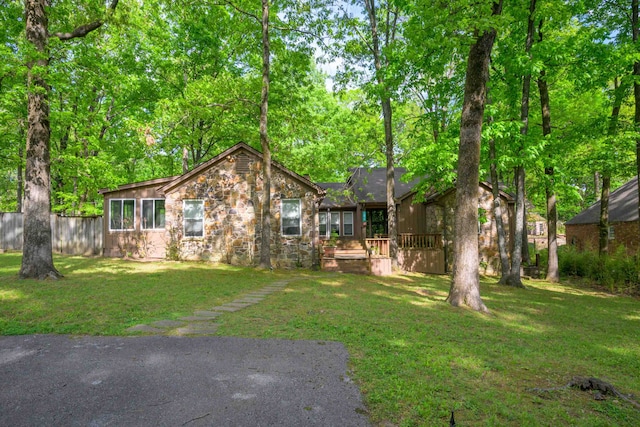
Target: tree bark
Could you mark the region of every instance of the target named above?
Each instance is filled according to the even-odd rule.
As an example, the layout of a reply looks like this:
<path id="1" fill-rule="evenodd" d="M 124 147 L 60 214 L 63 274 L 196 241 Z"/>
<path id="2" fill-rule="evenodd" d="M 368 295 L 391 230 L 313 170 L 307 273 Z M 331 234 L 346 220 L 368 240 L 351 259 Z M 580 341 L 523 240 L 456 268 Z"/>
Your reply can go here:
<path id="1" fill-rule="evenodd" d="M 600 202 L 601 204 L 600 208 L 599 227 L 599 256 L 606 256 L 609 251 L 608 243 L 609 241 L 608 237 L 609 223 L 609 207 L 610 185 L 610 175 L 605 173 L 602 177 L 602 189 Z"/>
<path id="2" fill-rule="evenodd" d="M 389 93 L 389 89 L 386 84 L 383 73 L 382 54 L 380 47 L 380 40 L 377 21 L 375 0 L 365 0 L 365 8 L 367 11 L 371 30 L 372 42 L 372 52 L 374 59 L 374 64 L 376 71 L 376 79 L 382 91 L 380 98 L 382 109 L 385 138 L 386 172 L 387 230 L 390 244 L 389 253 L 393 268 L 397 268 L 397 254 L 398 250 L 397 231 L 397 219 L 395 197 L 394 146 L 391 99 Z M 387 28 L 388 33 L 386 39 L 387 46 L 392 41 L 395 33 L 395 28 L 389 33 L 390 28 Z M 387 19 L 387 25 L 389 25 L 389 19 Z M 387 12 L 389 18 L 390 11 Z"/>
<path id="3" fill-rule="evenodd" d="M 609 199 L 610 193 L 611 171 L 608 167 L 602 173 L 602 183 L 601 194 L 599 198 L 601 203 L 600 209 L 599 226 L 599 256 L 606 256 L 609 252 Z M 618 127 L 618 121 L 622 103 L 625 93 L 625 89 L 616 77 L 614 81 L 614 99 L 608 131 L 608 135 L 612 137 L 616 135 Z"/>
<path id="4" fill-rule="evenodd" d="M 559 272 L 557 242 L 557 215 L 556 194 L 554 188 L 554 169 L 553 165 L 548 165 L 545 169 L 545 174 L 548 178 L 545 185 L 547 212 L 547 238 L 548 262 L 546 279 L 554 283 L 559 281 Z M 541 70 L 540 75 L 537 82 L 540 96 L 542 119 L 542 124 L 543 136 L 548 136 L 552 133 L 550 110 L 550 102 L 545 70 Z M 542 33 L 540 29 L 539 34 L 539 40 L 542 40 Z M 551 154 L 547 157 L 551 158 Z"/>
<path id="5" fill-rule="evenodd" d="M 526 222 L 524 197 L 525 175 L 525 170 L 523 165 L 515 167 L 516 201 L 514 244 L 512 248 L 510 275 L 505 282 L 508 285 L 518 287 L 524 287 L 521 278 L 521 269 L 523 249 L 523 244 L 528 244 L 526 237 Z M 521 134 L 524 138 L 528 133 L 531 75 L 530 71 L 526 71 L 523 79 L 521 105 Z M 525 54 L 529 57 L 533 41 L 535 28 L 533 19 L 536 6 L 536 0 L 530 0 L 530 6 L 528 20 L 527 35 L 525 45 Z"/>
<path id="6" fill-rule="evenodd" d="M 398 262 L 398 258 L 397 254 L 398 250 L 397 215 L 395 197 L 395 179 L 394 156 L 394 147 L 392 127 L 392 118 L 391 101 L 387 96 L 382 102 L 385 133 L 386 161 L 387 161 L 386 170 L 386 185 L 387 205 L 389 248 L 389 255 L 391 259 L 392 268 L 397 268 Z"/>
<path id="7" fill-rule="evenodd" d="M 637 129 L 640 125 L 640 61 L 635 60 L 633 66 L 634 84 L 633 82 L 634 92 L 635 109 L 634 114 L 634 123 Z M 638 0 L 632 0 L 632 35 L 633 45 L 637 46 L 640 33 L 639 22 L 639 9 Z M 636 159 L 638 188 L 638 214 L 640 219 L 640 138 L 636 136 Z M 640 236 L 640 221 L 638 221 L 638 236 Z"/>
<path id="8" fill-rule="evenodd" d="M 17 178 L 16 195 L 17 201 L 16 212 L 22 212 L 23 210 L 22 205 L 23 207 L 23 184 L 24 186 L 23 177 L 23 160 L 24 150 L 22 146 L 18 149 L 18 154 L 19 160 L 18 158 Z M 23 129 L 21 126 L 20 134 L 24 137 Z"/>
<path id="9" fill-rule="evenodd" d="M 499 181 L 497 171 L 496 158 L 495 141 L 492 137 L 489 142 L 490 168 L 491 181 L 492 185 L 493 205 L 493 209 L 494 217 L 498 239 L 498 245 L 501 269 L 501 277 L 499 283 L 504 284 L 510 272 L 508 253 L 507 249 L 505 229 L 502 214 L 502 209 L 500 196 Z"/>
<path id="10" fill-rule="evenodd" d="M 50 214 L 51 209 L 50 194 L 50 153 L 49 149 L 50 139 L 49 110 L 48 98 L 49 88 L 46 82 L 46 72 L 48 64 L 48 21 L 45 9 L 46 0 L 25 0 L 26 26 L 26 39 L 33 46 L 35 58 L 28 61 L 28 120 L 25 177 L 24 204 L 24 237 L 22 267 L 18 275 L 22 278 L 33 278 L 40 279 L 51 278 L 56 279 L 62 276 L 53 265 Z"/>
<path id="11" fill-rule="evenodd" d="M 185 146 L 182 151 L 182 173 L 185 174 L 189 171 L 188 163 L 189 153 L 187 147 Z"/>
<path id="12" fill-rule="evenodd" d="M 479 262 L 477 225 L 478 219 L 478 191 L 481 135 L 489 74 L 489 62 L 497 31 L 493 28 L 483 32 L 471 47 L 468 58 L 466 73 L 458 158 L 456 190 L 456 207 L 454 223 L 454 251 L 455 255 L 452 282 L 447 300 L 453 306 L 467 306 L 478 311 L 489 312 L 480 296 L 479 283 Z M 493 4 L 493 16 L 501 13 L 502 1 Z"/>
<path id="13" fill-rule="evenodd" d="M 32 57 L 27 61 L 28 101 L 28 121 L 25 170 L 23 256 L 19 277 L 41 279 L 62 277 L 53 264 L 50 215 L 51 207 L 50 192 L 51 188 L 50 167 L 50 147 L 49 88 L 46 78 L 49 62 L 48 37 L 56 37 L 63 41 L 78 37 L 82 37 L 104 24 L 103 20 L 79 27 L 70 33 L 49 35 L 47 12 L 49 5 L 48 0 L 25 0 L 25 33 L 27 42 L 33 47 Z M 108 14 L 112 14 L 119 0 L 113 0 L 109 7 Z"/>
<path id="14" fill-rule="evenodd" d="M 261 147 L 263 152 L 263 193 L 262 216 L 261 243 L 259 267 L 264 268 L 271 268 L 271 170 L 271 157 L 270 146 L 268 138 L 268 103 L 270 79 L 270 50 L 269 27 L 269 0 L 262 0 L 262 45 L 263 49 L 262 64 L 262 83 L 260 113 L 260 123 L 259 127 Z"/>
<path id="15" fill-rule="evenodd" d="M 511 260 L 511 266 L 510 273 L 504 283 L 510 286 L 520 287 L 524 287 L 521 280 L 520 270 L 522 262 L 522 254 L 524 223 L 524 189 L 525 175 L 523 166 L 517 166 L 515 170 L 516 202 L 516 208 L 514 234 L 514 242 L 512 247 Z"/>
<path id="16" fill-rule="evenodd" d="M 523 220 L 522 239 L 522 263 L 530 264 L 530 254 L 528 242 L 527 216 L 526 203 L 525 203 L 523 215 L 524 221 Z M 526 201 L 526 188 L 523 192 L 523 196 Z"/>

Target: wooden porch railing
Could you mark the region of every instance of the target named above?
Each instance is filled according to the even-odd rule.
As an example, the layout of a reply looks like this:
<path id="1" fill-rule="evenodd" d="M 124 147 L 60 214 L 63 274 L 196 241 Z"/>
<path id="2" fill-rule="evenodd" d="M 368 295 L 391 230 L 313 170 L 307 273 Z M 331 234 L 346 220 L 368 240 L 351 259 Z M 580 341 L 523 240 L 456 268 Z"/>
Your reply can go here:
<path id="1" fill-rule="evenodd" d="M 389 238 L 366 238 L 365 241 L 367 251 L 372 255 L 377 255 L 385 257 L 389 257 Z"/>
<path id="2" fill-rule="evenodd" d="M 428 249 L 442 249 L 442 241 L 441 234 L 417 234 L 403 233 L 398 236 L 398 247 L 401 248 Z M 388 257 L 389 255 L 390 238 L 376 237 L 374 238 L 366 238 L 365 241 L 366 248 L 369 254 Z"/>
<path id="3" fill-rule="evenodd" d="M 398 243 L 400 248 L 410 248 L 433 249 L 440 249 L 442 246 L 442 240 L 440 234 L 419 234 L 401 233 L 399 236 Z"/>

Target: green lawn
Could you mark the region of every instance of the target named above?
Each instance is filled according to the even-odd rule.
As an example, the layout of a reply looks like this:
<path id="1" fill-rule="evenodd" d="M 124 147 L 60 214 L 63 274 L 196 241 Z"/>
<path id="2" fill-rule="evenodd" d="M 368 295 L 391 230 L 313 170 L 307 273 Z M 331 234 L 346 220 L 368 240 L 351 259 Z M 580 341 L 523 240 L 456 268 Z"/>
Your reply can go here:
<path id="1" fill-rule="evenodd" d="M 0 254 L 0 330 L 2 334 L 42 333 L 121 334 L 133 324 L 183 316 L 199 308 L 209 308 L 277 280 L 293 280 L 286 289 L 249 308 L 221 316 L 219 334 L 252 337 L 343 341 L 351 356 L 351 376 L 358 382 L 375 425 L 447 425 L 452 408 L 459 426 L 559 426 L 640 426 L 640 410 L 620 399 L 594 400 L 590 393 L 571 389 L 548 392 L 534 392 L 530 389 L 564 386 L 573 376 L 593 376 L 612 383 L 620 392 L 640 398 L 640 300 L 629 297 L 613 296 L 570 285 L 554 285 L 543 282 L 526 282 L 528 290 L 505 288 L 485 279 L 480 293 L 493 314 L 489 316 L 451 307 L 444 302 L 450 281 L 445 277 L 415 275 L 384 278 L 331 274 L 301 270 L 277 273 L 198 263 L 141 263 L 121 260 L 56 257 L 56 265 L 66 278 L 57 282 L 17 281 L 20 254 Z"/>

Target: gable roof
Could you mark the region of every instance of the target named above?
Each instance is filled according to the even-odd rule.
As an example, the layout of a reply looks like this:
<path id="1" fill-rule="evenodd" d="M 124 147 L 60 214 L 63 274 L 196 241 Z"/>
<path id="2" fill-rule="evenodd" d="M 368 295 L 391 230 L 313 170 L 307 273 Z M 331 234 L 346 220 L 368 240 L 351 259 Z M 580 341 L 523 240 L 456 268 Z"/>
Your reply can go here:
<path id="1" fill-rule="evenodd" d="M 377 203 L 386 203 L 386 176 L 387 172 L 386 168 L 361 168 L 351 168 L 352 173 L 347 182 L 347 186 L 352 189 L 356 200 L 364 202 Z M 417 178 L 409 182 L 404 182 L 401 178 L 406 172 L 405 168 L 398 167 L 394 169 L 395 189 L 395 197 L 403 195 L 412 189 L 421 179 Z"/>
<path id="2" fill-rule="evenodd" d="M 201 164 L 185 174 L 121 185 L 114 189 L 107 188 L 99 190 L 99 194 L 105 194 L 125 190 L 151 186 L 156 186 L 159 193 L 163 194 L 183 184 L 203 171 L 207 169 L 228 156 L 242 150 L 252 155 L 261 159 L 262 153 L 241 141 L 208 161 Z M 296 173 L 288 169 L 276 161 L 272 160 L 272 167 L 313 189 L 321 196 L 325 196 L 325 189 L 314 183 L 307 178 Z"/>
<path id="3" fill-rule="evenodd" d="M 323 209 L 341 207 L 355 207 L 356 204 L 348 194 L 345 183 L 318 183 L 319 186 L 326 190 L 326 194 L 320 206 Z"/>
<path id="4" fill-rule="evenodd" d="M 120 185 L 117 188 L 113 189 L 106 188 L 98 190 L 98 194 L 105 194 L 131 189 L 154 186 L 159 187 L 163 186 L 179 177 L 180 176 L 172 176 L 170 177 L 160 178 L 143 181 L 139 182 L 131 183 Z"/>
<path id="5" fill-rule="evenodd" d="M 262 158 L 262 153 L 241 141 L 208 161 L 203 163 L 186 173 L 167 183 L 158 190 L 162 193 L 166 193 L 174 189 L 188 181 L 215 164 L 225 159 L 226 157 L 239 151 L 244 151 L 255 157 Z M 313 189 L 320 195 L 324 195 L 325 190 L 308 179 L 288 169 L 276 161 L 272 160 L 272 167 Z"/>
<path id="6" fill-rule="evenodd" d="M 320 208 L 343 207 L 351 207 L 355 206 L 357 202 L 386 204 L 386 168 L 382 167 L 374 168 L 367 168 L 361 167 L 350 169 L 351 174 L 346 183 L 319 183 L 320 186 L 328 190 L 329 195 L 333 190 L 334 197 L 330 195 L 323 200 Z M 419 179 L 415 179 L 407 183 L 401 180 L 402 176 L 407 172 L 405 168 L 398 167 L 394 168 L 395 188 L 395 194 L 396 198 L 403 195 L 411 190 L 419 181 Z M 345 193 L 349 192 L 350 196 Z"/>
<path id="7" fill-rule="evenodd" d="M 436 201 L 449 194 L 456 191 L 455 185 L 442 191 L 438 191 L 433 187 L 425 192 L 424 201 L 427 203 Z M 499 183 L 499 196 L 506 200 L 507 203 L 515 203 L 515 197 L 511 194 L 503 190 L 505 184 Z M 490 182 L 484 181 L 479 181 L 479 187 L 484 187 L 487 191 L 492 192 L 493 186 Z M 402 196 L 401 201 L 417 193 L 414 191 L 410 191 Z"/>
<path id="8" fill-rule="evenodd" d="M 609 222 L 629 222 L 638 220 L 638 182 L 637 177 L 635 177 L 611 193 L 609 201 Z M 599 223 L 600 216 L 601 202 L 598 201 L 565 223 L 566 225 L 595 224 Z"/>

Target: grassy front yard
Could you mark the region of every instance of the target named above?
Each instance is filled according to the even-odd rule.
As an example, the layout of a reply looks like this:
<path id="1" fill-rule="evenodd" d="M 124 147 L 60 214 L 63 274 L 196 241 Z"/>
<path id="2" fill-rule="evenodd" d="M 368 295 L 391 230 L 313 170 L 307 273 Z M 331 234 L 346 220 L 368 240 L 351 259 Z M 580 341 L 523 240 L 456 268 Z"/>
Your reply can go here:
<path id="1" fill-rule="evenodd" d="M 493 314 L 489 316 L 454 308 L 444 302 L 449 287 L 449 278 L 417 275 L 382 278 L 320 273 L 302 270 L 276 273 L 197 263 L 141 263 L 118 260 L 57 257 L 56 266 L 67 278 L 57 282 L 17 281 L 21 254 L 0 254 L 0 334 L 34 333 L 121 334 L 132 324 L 179 317 L 232 300 L 237 296 L 284 278 L 293 280 L 287 288 L 254 306 L 221 316 L 219 334 L 252 337 L 343 341 L 351 355 L 352 377 L 359 383 L 375 425 L 447 425 L 450 411 L 455 409 L 458 426 L 513 425 L 640 426 L 640 410 L 615 396 L 596 402 L 591 393 L 569 389 L 536 393 L 532 388 L 551 388 L 564 385 L 575 376 L 594 376 L 613 384 L 620 392 L 640 398 L 640 300 L 628 297 L 617 297 L 568 285 L 553 285 L 543 282 L 527 282 L 529 290 L 509 289 L 484 280 L 481 292 Z"/>

